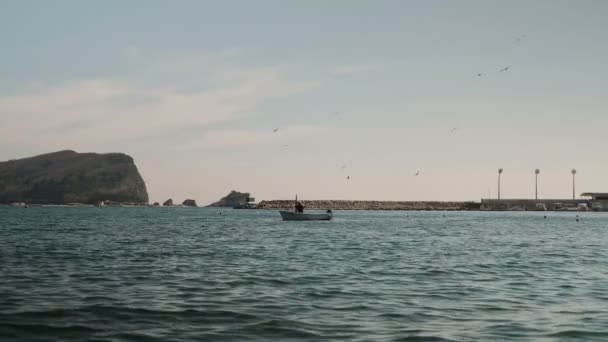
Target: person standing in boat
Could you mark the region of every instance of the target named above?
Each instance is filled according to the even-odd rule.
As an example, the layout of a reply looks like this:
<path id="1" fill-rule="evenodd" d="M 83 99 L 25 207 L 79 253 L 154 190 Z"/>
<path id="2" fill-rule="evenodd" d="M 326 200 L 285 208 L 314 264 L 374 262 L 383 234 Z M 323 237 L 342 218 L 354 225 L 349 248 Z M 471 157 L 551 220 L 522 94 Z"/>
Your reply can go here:
<path id="1" fill-rule="evenodd" d="M 299 213 L 303 213 L 304 209 L 304 207 L 298 200 L 295 205 L 295 212 Z"/>

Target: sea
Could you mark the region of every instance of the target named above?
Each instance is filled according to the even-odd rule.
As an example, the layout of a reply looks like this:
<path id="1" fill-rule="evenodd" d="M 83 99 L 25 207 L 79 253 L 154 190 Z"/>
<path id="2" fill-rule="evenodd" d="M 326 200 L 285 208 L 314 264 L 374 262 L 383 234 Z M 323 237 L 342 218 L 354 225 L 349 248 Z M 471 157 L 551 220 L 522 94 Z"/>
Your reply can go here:
<path id="1" fill-rule="evenodd" d="M 282 222 L 277 211 L 212 208 L 94 208 L 0 207 L 0 341 L 435 341 L 608 341 L 608 213 L 563 212 L 466 212 L 336 211 L 334 220 L 327 222 Z"/>

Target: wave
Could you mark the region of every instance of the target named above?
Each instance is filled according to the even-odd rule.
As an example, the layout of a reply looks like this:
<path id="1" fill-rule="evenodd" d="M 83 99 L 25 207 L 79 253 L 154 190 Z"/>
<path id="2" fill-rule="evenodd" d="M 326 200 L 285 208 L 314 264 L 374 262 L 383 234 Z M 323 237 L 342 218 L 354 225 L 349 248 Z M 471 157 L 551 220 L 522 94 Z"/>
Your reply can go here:
<path id="1" fill-rule="evenodd" d="M 604 337 L 608 337 L 608 331 L 597 331 L 583 330 L 571 329 L 569 330 L 564 330 L 557 332 L 544 335 L 546 337 L 554 337 L 561 338 L 559 337 L 577 338 L 581 338 Z"/>
<path id="2" fill-rule="evenodd" d="M 283 319 L 280 320 L 276 319 L 271 319 L 247 325 L 238 329 L 232 330 L 231 332 L 261 337 L 284 338 L 314 338 L 318 339 L 323 337 L 322 335 L 314 331 L 312 325 L 306 324 L 291 320 Z"/>
<path id="3" fill-rule="evenodd" d="M 108 319 L 136 319 L 191 320 L 201 323 L 210 322 L 208 323 L 229 322 L 238 321 L 243 322 L 259 320 L 260 318 L 256 315 L 227 310 L 198 310 L 194 309 L 178 310 L 156 310 L 140 308 L 112 306 L 106 306 L 94 305 L 72 309 L 60 309 L 37 311 L 33 311 L 5 314 L 0 314 L 0 322 L 38 320 L 42 319 L 49 320 L 62 320 L 79 319 L 85 317 L 104 317 Z M 0 323 L 1 326 L 6 323 Z"/>
<path id="4" fill-rule="evenodd" d="M 435 336 L 421 335 L 416 335 L 412 336 L 400 337 L 392 340 L 390 341 L 399 342 L 457 342 L 457 340 L 454 340 Z"/>
<path id="5" fill-rule="evenodd" d="M 0 325 L 0 336 L 7 335 L 15 337 L 26 335 L 47 335 L 60 336 L 80 334 L 91 334 L 103 331 L 102 330 L 83 325 L 60 325 L 44 324 L 6 323 L 2 322 Z"/>

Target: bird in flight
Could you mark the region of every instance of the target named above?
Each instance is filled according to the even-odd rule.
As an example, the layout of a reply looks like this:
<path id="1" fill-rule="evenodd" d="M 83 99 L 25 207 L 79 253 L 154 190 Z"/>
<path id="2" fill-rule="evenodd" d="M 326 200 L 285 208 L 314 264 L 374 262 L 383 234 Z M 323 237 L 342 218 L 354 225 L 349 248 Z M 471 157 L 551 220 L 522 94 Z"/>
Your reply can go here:
<path id="1" fill-rule="evenodd" d="M 453 133 L 457 131 L 459 129 L 455 128 L 452 128 L 451 131 L 451 133 Z"/>
<path id="2" fill-rule="evenodd" d="M 481 73 L 477 73 L 478 78 L 479 77 L 481 77 L 485 74 Z"/>
<path id="3" fill-rule="evenodd" d="M 279 128 L 274 128 L 276 129 L 273 129 L 274 134 L 275 133 L 279 131 Z"/>
<path id="4" fill-rule="evenodd" d="M 504 72 L 509 70 L 511 66 L 512 65 L 509 65 L 505 67 L 501 69 L 500 68 L 500 72 Z"/>
<path id="5" fill-rule="evenodd" d="M 421 172 L 419 171 L 418 170 L 415 174 L 415 176 L 419 176 Z"/>
<path id="6" fill-rule="evenodd" d="M 347 176 L 347 180 L 350 180 L 350 176 Z"/>

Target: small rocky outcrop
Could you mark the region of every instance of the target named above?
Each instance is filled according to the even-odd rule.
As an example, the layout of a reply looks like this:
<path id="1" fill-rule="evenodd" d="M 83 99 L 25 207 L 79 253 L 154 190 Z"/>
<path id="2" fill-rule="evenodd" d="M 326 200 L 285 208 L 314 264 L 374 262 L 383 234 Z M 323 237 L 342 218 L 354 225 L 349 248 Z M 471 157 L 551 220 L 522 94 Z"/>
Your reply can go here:
<path id="1" fill-rule="evenodd" d="M 154 202 L 153 205 L 154 206 L 156 207 L 160 206 L 159 202 Z"/>
<path id="2" fill-rule="evenodd" d="M 235 207 L 246 204 L 250 201 L 250 193 L 243 193 L 232 190 L 229 194 L 218 201 L 208 206 L 209 207 Z"/>
<path id="3" fill-rule="evenodd" d="M 191 199 L 187 199 L 183 201 L 182 205 L 192 207 L 198 207 L 195 200 Z"/>
<path id="4" fill-rule="evenodd" d="M 164 203 L 163 201 L 163 206 L 173 206 L 173 200 L 171 199 L 166 200 Z"/>
<path id="5" fill-rule="evenodd" d="M 138 170 L 132 157 L 121 153 L 98 154 L 94 153 L 79 153 L 70 150 L 66 150 L 23 159 L 0 162 L 0 203 L 7 203 L 20 202 L 38 204 L 68 204 L 72 203 L 89 204 L 96 204 L 102 201 L 109 202 L 141 204 L 148 204 L 148 195 L 145 183 Z"/>

